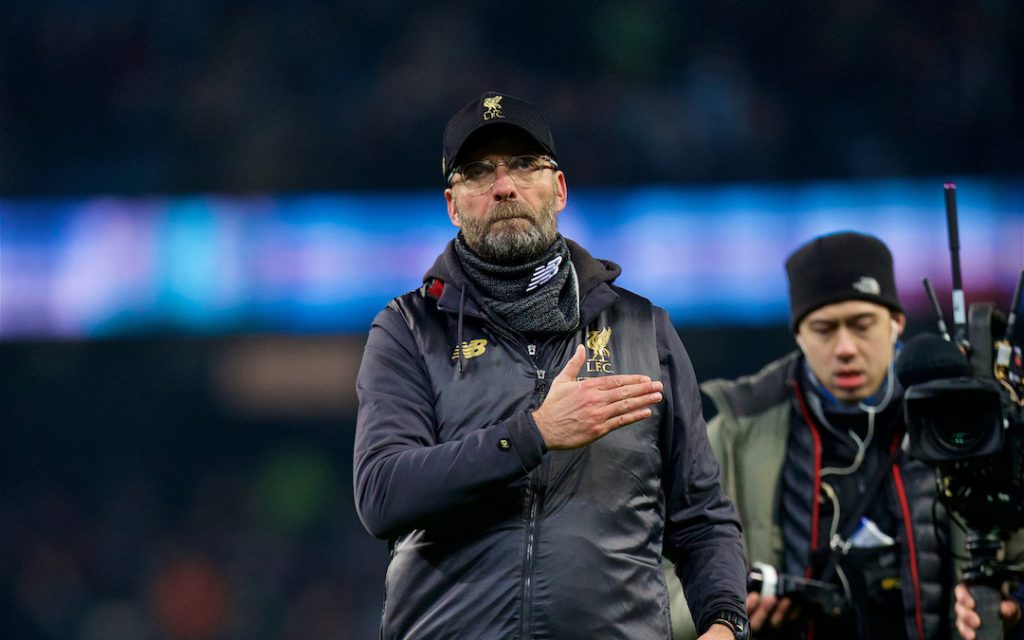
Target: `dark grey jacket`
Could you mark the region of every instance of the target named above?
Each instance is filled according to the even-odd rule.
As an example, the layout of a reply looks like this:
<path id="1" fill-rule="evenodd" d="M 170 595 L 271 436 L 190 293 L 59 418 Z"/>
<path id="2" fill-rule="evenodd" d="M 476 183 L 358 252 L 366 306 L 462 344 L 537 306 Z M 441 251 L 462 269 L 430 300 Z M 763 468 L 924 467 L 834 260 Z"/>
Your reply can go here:
<path id="1" fill-rule="evenodd" d="M 743 524 L 744 543 L 751 562 L 766 562 L 776 567 L 783 567 L 783 538 L 779 521 L 781 475 L 798 466 L 810 477 L 820 478 L 820 460 L 800 459 L 787 453 L 788 433 L 796 424 L 805 429 L 819 430 L 815 421 L 806 410 L 794 415 L 794 405 L 805 407 L 802 390 L 796 379 L 801 360 L 797 351 L 766 366 L 756 374 L 733 381 L 711 380 L 701 386 L 720 412 L 709 423 L 709 436 L 723 470 L 723 486 L 738 508 Z M 901 568 L 906 636 L 915 640 L 934 640 L 952 637 L 952 593 L 954 569 L 949 551 L 937 538 L 937 528 L 951 536 L 943 509 L 938 508 L 939 522 L 933 509 L 936 498 L 934 471 L 904 453 L 895 463 L 882 486 L 883 495 L 896 507 L 901 527 L 898 535 L 901 551 Z M 806 512 L 816 514 L 809 504 L 814 491 L 808 491 Z M 789 544 L 811 545 L 809 541 L 788 540 Z"/>
<path id="2" fill-rule="evenodd" d="M 668 639 L 670 634 L 667 592 L 660 567 L 662 552 L 675 562 L 703 629 L 717 610 L 743 611 L 744 566 L 735 511 L 719 486 L 719 469 L 708 444 L 693 367 L 666 313 L 642 298 L 611 284 L 621 270 L 613 263 L 598 261 L 570 240 L 571 259 L 580 284 L 581 327 L 576 331 L 532 342 L 483 309 L 461 271 L 450 245 L 428 272 L 422 288 L 393 300 L 372 324 L 358 378 L 359 410 L 355 447 L 355 499 L 362 522 L 373 535 L 389 539 L 390 554 L 381 638 L 537 638 Z M 547 452 L 530 412 L 540 405 L 550 384 L 580 342 L 589 346 L 583 376 L 642 373 L 665 382 L 665 398 L 649 419 L 620 429 L 580 450 Z M 461 359 L 455 346 L 466 345 Z"/>

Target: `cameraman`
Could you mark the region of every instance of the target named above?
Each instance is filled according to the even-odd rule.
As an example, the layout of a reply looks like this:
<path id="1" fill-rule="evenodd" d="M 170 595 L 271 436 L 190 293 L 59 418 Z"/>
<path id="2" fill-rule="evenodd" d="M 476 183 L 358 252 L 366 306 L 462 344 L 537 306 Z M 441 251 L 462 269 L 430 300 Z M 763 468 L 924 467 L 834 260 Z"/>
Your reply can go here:
<path id="1" fill-rule="evenodd" d="M 709 425 L 709 438 L 722 467 L 722 484 L 739 510 L 748 562 L 769 564 L 781 574 L 823 580 L 847 603 L 840 615 L 825 615 L 814 603 L 813 593 L 764 597 L 751 592 L 746 601 L 754 637 L 907 640 L 943 639 L 952 637 L 953 561 L 947 550 L 948 527 L 942 506 L 935 507 L 934 470 L 903 453 L 902 390 L 892 370 L 906 320 L 896 293 L 891 253 L 879 239 L 858 233 L 846 232 L 817 237 L 796 250 L 787 261 L 792 331 L 800 349 L 766 366 L 759 373 L 733 381 L 713 380 L 701 386 L 719 410 Z M 674 592 L 672 612 L 676 639 L 690 638 L 682 593 Z"/>

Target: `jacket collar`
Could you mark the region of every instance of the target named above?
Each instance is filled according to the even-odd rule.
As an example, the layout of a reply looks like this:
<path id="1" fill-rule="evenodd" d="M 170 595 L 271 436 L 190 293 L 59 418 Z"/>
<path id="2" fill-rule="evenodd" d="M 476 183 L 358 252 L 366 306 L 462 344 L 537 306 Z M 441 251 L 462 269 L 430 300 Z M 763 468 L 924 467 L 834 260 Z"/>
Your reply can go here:
<path id="1" fill-rule="evenodd" d="M 571 260 L 576 272 L 580 289 L 580 321 L 582 325 L 588 324 L 604 309 L 616 302 L 619 296 L 611 285 L 621 272 L 621 267 L 612 261 L 596 259 L 581 246 L 570 239 L 566 238 Z M 445 285 L 438 299 L 438 307 L 447 311 L 458 312 L 463 288 L 465 288 L 465 298 L 464 311 L 465 315 L 494 320 L 490 315 L 485 313 L 480 296 L 461 268 L 454 249 L 454 239 L 452 239 L 425 274 L 423 279 L 429 288 L 435 279 L 442 281 Z"/>

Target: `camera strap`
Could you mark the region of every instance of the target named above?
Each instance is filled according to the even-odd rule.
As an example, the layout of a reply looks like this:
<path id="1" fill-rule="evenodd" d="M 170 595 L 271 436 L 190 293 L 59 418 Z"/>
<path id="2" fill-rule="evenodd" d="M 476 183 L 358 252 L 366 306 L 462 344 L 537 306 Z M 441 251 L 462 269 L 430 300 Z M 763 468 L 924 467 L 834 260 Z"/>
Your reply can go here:
<path id="1" fill-rule="evenodd" d="M 855 509 L 851 512 L 845 526 L 838 530 L 829 543 L 829 554 L 819 579 L 823 581 L 830 580 L 842 556 L 846 555 L 850 547 L 849 540 L 856 530 L 863 515 L 879 493 L 883 481 L 901 454 L 901 447 L 896 447 L 869 478 L 862 496 Z"/>

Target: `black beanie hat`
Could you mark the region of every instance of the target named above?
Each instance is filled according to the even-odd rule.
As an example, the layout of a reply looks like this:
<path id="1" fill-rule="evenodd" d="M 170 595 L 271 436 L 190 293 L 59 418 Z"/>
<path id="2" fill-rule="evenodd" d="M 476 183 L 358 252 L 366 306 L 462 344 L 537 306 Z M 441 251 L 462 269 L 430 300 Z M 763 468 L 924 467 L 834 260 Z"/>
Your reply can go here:
<path id="1" fill-rule="evenodd" d="M 805 244 L 790 255 L 785 264 L 789 283 L 791 329 L 795 332 L 806 315 L 822 306 L 848 300 L 863 300 L 882 305 L 894 311 L 903 312 L 897 294 L 891 253 L 883 242 L 873 236 L 852 232 L 840 232 L 818 237 Z"/>

